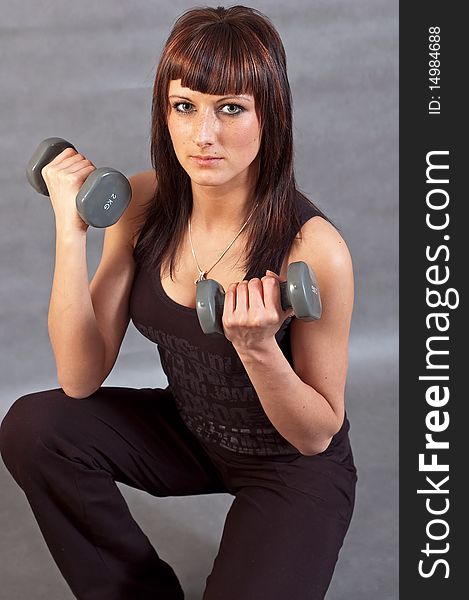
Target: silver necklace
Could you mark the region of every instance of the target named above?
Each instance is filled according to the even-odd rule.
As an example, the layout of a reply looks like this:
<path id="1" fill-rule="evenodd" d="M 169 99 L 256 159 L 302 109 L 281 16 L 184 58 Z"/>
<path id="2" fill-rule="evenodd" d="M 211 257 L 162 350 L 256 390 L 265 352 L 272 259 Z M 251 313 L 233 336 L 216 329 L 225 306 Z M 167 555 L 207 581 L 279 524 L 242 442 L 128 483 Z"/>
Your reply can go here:
<path id="1" fill-rule="evenodd" d="M 249 221 L 251 217 L 258 205 L 258 202 L 256 204 L 245 222 L 238 233 L 232 241 L 220 256 L 217 260 L 210 268 L 206 270 L 202 270 L 199 265 L 197 260 L 192 242 L 191 233 L 191 222 L 189 217 L 189 239 L 192 251 L 193 256 L 196 263 L 199 275 L 197 279 L 194 282 L 195 286 L 200 281 L 208 279 L 205 277 L 213 268 L 223 257 L 230 248 L 241 233 Z"/>

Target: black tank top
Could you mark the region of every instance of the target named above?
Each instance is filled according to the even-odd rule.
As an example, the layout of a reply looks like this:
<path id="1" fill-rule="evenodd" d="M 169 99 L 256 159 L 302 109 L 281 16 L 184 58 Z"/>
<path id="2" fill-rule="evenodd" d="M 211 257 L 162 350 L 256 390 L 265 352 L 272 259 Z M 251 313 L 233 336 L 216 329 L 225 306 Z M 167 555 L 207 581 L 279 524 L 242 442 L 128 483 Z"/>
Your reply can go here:
<path id="1" fill-rule="evenodd" d="M 295 454 L 299 452 L 273 426 L 266 414 L 243 365 L 231 342 L 223 336 L 206 336 L 200 326 L 195 308 L 187 307 L 176 302 L 167 295 L 161 284 L 159 269 L 150 273 L 144 266 L 136 270 L 130 298 L 130 315 L 135 328 L 157 345 L 162 367 L 181 417 L 190 431 L 202 440 L 242 454 L 259 455 Z M 290 316 L 282 325 L 275 336 L 280 348 L 291 365 L 292 361 L 290 345 Z M 313 205 L 301 196 L 300 207 L 301 225 L 318 214 Z M 271 270 L 278 273 L 284 257 Z M 248 272 L 245 278 L 250 279 L 256 276 Z"/>

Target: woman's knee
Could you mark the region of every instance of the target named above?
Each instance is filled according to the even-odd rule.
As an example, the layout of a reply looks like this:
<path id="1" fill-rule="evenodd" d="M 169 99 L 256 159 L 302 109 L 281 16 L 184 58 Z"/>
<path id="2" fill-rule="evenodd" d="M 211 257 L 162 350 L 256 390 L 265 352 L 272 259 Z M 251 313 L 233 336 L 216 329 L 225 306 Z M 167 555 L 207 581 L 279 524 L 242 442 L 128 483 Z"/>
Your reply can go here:
<path id="1" fill-rule="evenodd" d="M 16 400 L 7 412 L 0 425 L 0 452 L 4 463 L 11 472 L 19 462 L 24 463 L 36 456 L 39 440 L 45 441 L 52 432 L 61 412 L 61 406 L 65 407 L 63 401 L 68 398 L 61 388 L 26 394 Z"/>

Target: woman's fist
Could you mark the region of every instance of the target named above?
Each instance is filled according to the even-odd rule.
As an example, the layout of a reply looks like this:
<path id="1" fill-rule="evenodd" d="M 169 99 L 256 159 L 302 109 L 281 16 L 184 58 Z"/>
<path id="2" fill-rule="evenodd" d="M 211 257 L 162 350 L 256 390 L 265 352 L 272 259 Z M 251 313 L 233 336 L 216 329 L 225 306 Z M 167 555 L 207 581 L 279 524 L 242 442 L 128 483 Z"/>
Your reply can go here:
<path id="1" fill-rule="evenodd" d="M 266 342 L 270 342 L 286 319 L 294 314 L 293 309 L 283 310 L 281 305 L 280 278 L 277 274 L 268 270 L 266 276 L 230 284 L 224 298 L 224 306 L 222 320 L 223 327 L 226 338 L 231 341 L 237 350 L 245 350 L 261 348 Z"/>
<path id="2" fill-rule="evenodd" d="M 72 148 L 66 148 L 40 171 L 47 186 L 55 217 L 57 228 L 68 229 L 78 229 L 85 232 L 88 226 L 80 216 L 76 208 L 76 197 L 80 188 L 88 177 L 96 168 L 91 162 Z"/>

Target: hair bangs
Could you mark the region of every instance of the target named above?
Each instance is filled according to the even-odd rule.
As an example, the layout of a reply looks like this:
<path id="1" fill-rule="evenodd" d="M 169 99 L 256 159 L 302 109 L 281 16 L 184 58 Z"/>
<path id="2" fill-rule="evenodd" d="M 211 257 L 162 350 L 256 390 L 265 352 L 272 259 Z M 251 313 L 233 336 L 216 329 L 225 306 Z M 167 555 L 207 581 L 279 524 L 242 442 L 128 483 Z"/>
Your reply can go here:
<path id="1" fill-rule="evenodd" d="M 246 93 L 258 98 L 262 95 L 261 80 L 266 80 L 260 72 L 266 62 L 255 51 L 257 46 L 255 38 L 247 40 L 233 28 L 224 26 L 223 22 L 206 28 L 203 33 L 197 32 L 197 36 L 192 37 L 188 42 L 187 38 L 174 46 L 168 69 L 169 79 L 174 80 L 181 79 L 181 85 L 201 93 L 216 95 L 241 94 Z"/>

